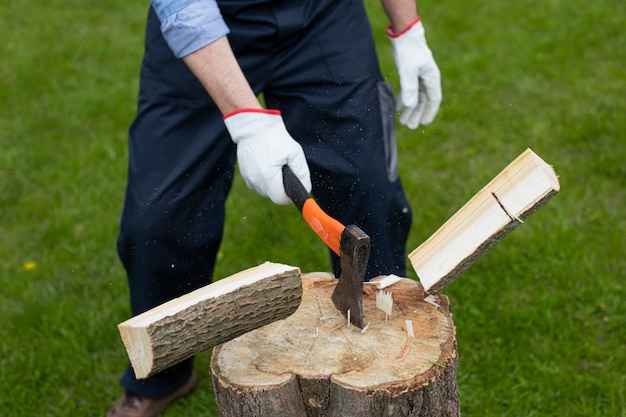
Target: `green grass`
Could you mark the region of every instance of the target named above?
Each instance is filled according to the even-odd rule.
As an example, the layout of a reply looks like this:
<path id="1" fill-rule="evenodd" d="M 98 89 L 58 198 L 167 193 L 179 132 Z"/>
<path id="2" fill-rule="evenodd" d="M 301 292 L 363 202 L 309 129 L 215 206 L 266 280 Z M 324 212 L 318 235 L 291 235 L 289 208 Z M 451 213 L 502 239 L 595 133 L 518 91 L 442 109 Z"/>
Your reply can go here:
<path id="1" fill-rule="evenodd" d="M 482 2 L 473 0 L 420 3 L 428 38 L 443 74 L 444 103 L 434 124 L 414 132 L 399 127 L 400 170 L 416 214 L 408 248 L 416 247 L 527 146 L 553 165 L 560 177 L 562 191 L 476 264 L 446 291 L 453 304 L 460 359 L 458 374 L 463 416 L 626 416 L 626 286 L 625 282 L 626 112 L 626 8 L 622 1 Z M 114 251 L 117 225 L 125 185 L 127 128 L 134 113 L 146 4 L 108 0 L 96 2 L 65 0 L 37 2 L 26 0 L 0 4 L 0 318 L 0 416 L 101 416 L 119 393 L 117 382 L 126 359 L 115 325 L 129 316 L 125 276 Z M 297 264 L 304 271 L 330 270 L 325 250 L 290 207 L 276 207 L 248 190 L 238 177 L 228 205 L 228 225 L 216 272 L 217 279 L 267 260 Z M 194 395 L 172 406 L 164 416 L 217 416 L 208 371 L 210 356 L 208 351 L 197 358 L 200 386 Z M 369 0 L 384 75 L 397 86 L 395 70 L 378 2 Z"/>

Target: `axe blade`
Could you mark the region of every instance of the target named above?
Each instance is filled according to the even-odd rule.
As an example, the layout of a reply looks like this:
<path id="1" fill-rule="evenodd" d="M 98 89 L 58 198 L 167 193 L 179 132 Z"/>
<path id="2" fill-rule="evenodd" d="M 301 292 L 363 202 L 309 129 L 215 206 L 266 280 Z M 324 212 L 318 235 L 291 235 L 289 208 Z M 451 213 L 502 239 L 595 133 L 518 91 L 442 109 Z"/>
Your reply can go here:
<path id="1" fill-rule="evenodd" d="M 350 322 L 360 328 L 364 328 L 363 307 L 362 303 L 363 285 L 364 279 L 370 252 L 370 237 L 365 233 L 356 225 L 347 225 L 341 235 L 340 251 L 341 274 L 336 287 L 332 294 L 331 298 L 334 304 L 341 313 L 348 318 L 348 309 L 350 312 Z"/>

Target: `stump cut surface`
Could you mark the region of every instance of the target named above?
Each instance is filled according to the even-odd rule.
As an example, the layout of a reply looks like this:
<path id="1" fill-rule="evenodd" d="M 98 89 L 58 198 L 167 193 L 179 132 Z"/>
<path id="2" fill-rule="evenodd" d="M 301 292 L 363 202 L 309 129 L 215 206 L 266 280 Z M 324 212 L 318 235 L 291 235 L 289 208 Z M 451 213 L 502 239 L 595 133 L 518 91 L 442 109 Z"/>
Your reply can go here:
<path id="1" fill-rule="evenodd" d="M 376 288 L 365 284 L 363 307 L 366 331 L 348 323 L 331 301 L 331 295 L 337 281 L 330 273 L 311 273 L 303 276 L 303 292 L 301 306 L 291 316 L 245 334 L 214 349 L 211 368 L 218 407 L 222 416 L 235 415 L 243 416 L 288 415 L 295 412 L 310 416 L 415 415 L 458 416 L 458 391 L 456 381 L 457 352 L 454 326 L 447 297 L 440 295 L 435 297 L 438 307 L 424 301 L 424 293 L 419 282 L 405 279 L 383 290 L 393 293 L 393 309 L 390 317 L 376 307 Z M 407 320 L 411 320 L 414 336 L 410 338 L 407 333 Z"/>

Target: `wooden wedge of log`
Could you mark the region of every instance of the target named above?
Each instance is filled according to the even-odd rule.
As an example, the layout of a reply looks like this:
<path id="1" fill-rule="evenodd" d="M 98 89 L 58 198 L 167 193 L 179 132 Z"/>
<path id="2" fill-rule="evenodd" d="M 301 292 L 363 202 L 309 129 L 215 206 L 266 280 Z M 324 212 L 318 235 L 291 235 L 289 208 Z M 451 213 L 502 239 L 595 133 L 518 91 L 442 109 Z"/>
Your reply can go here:
<path id="1" fill-rule="evenodd" d="M 491 181 L 459 210 L 425 242 L 408 255 L 411 263 L 426 291 L 433 295 L 441 292 L 496 244 L 560 190 L 558 178 L 552 167 L 531 150 L 527 149 Z"/>
<path id="2" fill-rule="evenodd" d="M 377 286 L 365 285 L 363 300 L 363 309 L 366 325 L 363 330 L 349 324 L 332 303 L 331 294 L 338 281 L 330 273 L 303 274 L 303 292 L 301 305 L 293 315 L 248 333 L 214 348 L 211 363 L 211 371 L 216 402 L 221 417 L 281 417 L 306 416 L 310 417 L 455 416 L 459 416 L 459 396 L 456 378 L 457 352 L 454 326 L 448 300 L 444 295 L 435 296 L 439 307 L 424 301 L 424 292 L 419 282 L 404 278 L 385 288 L 393 298 L 393 310 L 385 322 L 385 312 L 376 308 Z M 413 327 L 412 338 L 407 324 Z"/>
<path id="3" fill-rule="evenodd" d="M 302 287 L 300 270 L 296 267 L 268 262 L 241 272 L 168 302 L 119 324 L 118 328 L 137 378 L 142 379 L 155 374 L 181 361 L 252 330 L 289 316 L 297 309 L 301 301 Z"/>

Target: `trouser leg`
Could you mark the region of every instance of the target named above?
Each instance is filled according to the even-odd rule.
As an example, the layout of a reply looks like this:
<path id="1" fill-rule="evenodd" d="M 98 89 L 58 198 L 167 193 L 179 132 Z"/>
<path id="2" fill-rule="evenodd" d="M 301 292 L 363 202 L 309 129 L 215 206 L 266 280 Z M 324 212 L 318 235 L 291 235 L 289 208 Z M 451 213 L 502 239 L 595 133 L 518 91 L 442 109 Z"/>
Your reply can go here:
<path id="1" fill-rule="evenodd" d="M 127 272 L 130 293 L 132 314 L 137 315 L 151 308 L 210 283 L 216 257 L 222 236 L 224 220 L 224 203 L 232 184 L 235 158 L 234 146 L 226 135 L 220 113 L 208 98 L 206 93 L 181 61 L 173 56 L 161 36 L 156 16 L 151 10 L 146 35 L 146 48 L 141 73 L 138 112 L 129 132 L 129 167 L 127 188 L 118 241 L 119 256 Z M 136 380 L 130 366 L 122 377 L 122 385 L 144 396 L 157 398 L 165 396 L 187 382 L 192 372 L 191 358 L 160 374 L 141 381 Z"/>
<path id="2" fill-rule="evenodd" d="M 397 172 L 396 159 L 394 99 L 391 87 L 382 81 L 369 23 L 361 1 L 343 1 L 335 3 L 325 11 L 323 18 L 312 20 L 313 26 L 289 40 L 292 46 L 274 58 L 271 82 L 265 92 L 268 106 L 282 109 L 288 130 L 303 146 L 312 173 L 313 193 L 322 208 L 345 224 L 355 223 L 370 235 L 372 247 L 366 275 L 367 279 L 383 274 L 405 275 L 406 254 L 405 250 L 412 214 Z M 340 269 L 338 257 L 333 254 L 333 268 L 338 275 Z"/>

